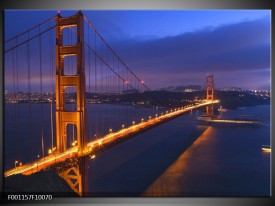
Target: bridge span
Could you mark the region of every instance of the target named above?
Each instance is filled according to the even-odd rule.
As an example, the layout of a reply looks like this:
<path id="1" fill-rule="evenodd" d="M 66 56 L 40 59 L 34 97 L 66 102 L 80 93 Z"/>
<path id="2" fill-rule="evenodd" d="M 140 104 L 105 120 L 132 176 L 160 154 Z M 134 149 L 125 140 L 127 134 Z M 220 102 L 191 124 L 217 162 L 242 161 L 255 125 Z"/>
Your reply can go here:
<path id="1" fill-rule="evenodd" d="M 122 129 L 118 131 L 111 132 L 105 136 L 96 140 L 87 143 L 86 149 L 84 151 L 84 155 L 86 156 L 90 155 L 90 159 L 95 157 L 95 151 L 101 148 L 103 148 L 109 145 L 117 142 L 125 137 L 139 134 L 141 132 L 154 127 L 159 124 L 172 119 L 178 116 L 199 108 L 205 106 L 221 102 L 218 100 L 205 100 L 201 103 L 196 105 L 192 105 L 187 107 L 183 107 L 171 110 L 172 109 L 168 110 L 161 115 L 153 117 L 151 117 L 147 120 L 142 119 L 140 123 L 133 122 L 131 126 Z M 36 172 L 44 169 L 53 165 L 57 163 L 62 162 L 69 158 L 78 157 L 78 149 L 77 145 L 67 149 L 65 152 L 59 153 L 53 153 L 38 160 L 21 165 L 6 171 L 5 173 L 5 177 L 10 176 L 16 174 L 20 174 L 29 175 Z"/>
<path id="2" fill-rule="evenodd" d="M 20 174 L 28 175 L 53 166 L 63 171 L 58 171 L 59 176 L 63 178 L 76 193 L 83 195 L 87 190 L 86 185 L 87 181 L 86 174 L 88 158 L 94 158 L 98 153 L 110 148 L 129 138 L 185 113 L 201 107 L 206 107 L 206 116 L 213 116 L 213 105 L 220 100 L 214 100 L 214 75 L 207 75 L 206 84 L 206 99 L 194 105 L 168 110 L 145 119 L 132 120 L 131 124 L 127 119 L 127 128 L 122 120 L 119 125 L 123 124 L 120 130 L 99 131 L 99 125 L 108 129 L 111 121 L 106 122 L 102 121 L 95 125 L 91 125 L 87 120 L 92 121 L 92 116 L 87 116 L 86 99 L 96 103 L 105 102 L 141 102 L 150 105 L 162 105 L 159 98 L 147 97 L 143 91 L 150 91 L 149 87 L 128 66 L 103 38 L 83 12 L 79 11 L 74 15 L 67 17 L 61 16 L 60 12 L 55 16 L 5 41 L 5 58 L 9 64 L 4 66 L 10 70 L 8 77 L 13 88 L 13 93 L 6 99 L 11 103 L 17 103 L 21 102 L 36 103 L 51 102 L 51 149 L 46 157 L 43 149 L 49 145 L 44 145 L 44 136 L 49 137 L 46 133 L 46 119 L 44 115 L 44 107 L 40 103 L 40 111 L 35 113 L 36 121 L 40 119 L 40 126 L 36 129 L 41 131 L 41 146 L 42 158 L 31 161 L 23 165 L 16 159 L 14 168 L 5 172 L 5 176 Z M 32 104 L 28 104 L 28 114 L 29 128 L 27 134 L 26 130 L 22 130 L 28 139 L 32 138 L 32 125 L 33 120 L 31 114 L 33 115 Z M 104 95 L 114 96 L 120 94 L 131 95 L 124 99 L 112 100 Z M 16 131 L 19 127 L 18 120 L 18 107 L 14 112 L 14 124 Z M 55 138 L 53 132 L 53 102 L 55 102 Z M 103 135 L 98 139 L 88 142 L 89 137 L 97 137 L 97 135 Z M 19 132 L 14 135 L 18 141 L 23 141 Z M 77 165 L 66 164 L 72 160 L 78 160 Z M 68 148 L 69 143 L 73 138 L 73 146 Z M 141 94 L 142 98 L 135 97 L 137 92 Z M 117 120 L 112 118 L 112 122 L 119 121 L 119 114 Z M 87 126 L 92 127 L 96 131 L 89 130 Z M 22 95 L 22 89 L 26 91 L 26 95 Z M 30 143 L 29 150 L 34 149 Z M 57 144 L 54 148 L 54 139 Z M 34 93 L 36 86 L 38 91 Z M 34 79 L 41 80 L 36 82 Z"/>

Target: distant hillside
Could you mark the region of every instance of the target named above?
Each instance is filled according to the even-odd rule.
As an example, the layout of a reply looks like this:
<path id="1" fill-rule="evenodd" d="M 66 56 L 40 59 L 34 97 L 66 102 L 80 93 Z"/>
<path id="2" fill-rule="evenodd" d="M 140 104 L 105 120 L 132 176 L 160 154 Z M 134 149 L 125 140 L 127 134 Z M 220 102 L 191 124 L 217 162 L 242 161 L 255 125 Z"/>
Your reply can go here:
<path id="1" fill-rule="evenodd" d="M 162 88 L 157 90 L 164 91 L 168 91 L 181 92 L 191 90 L 196 91 L 200 91 L 206 89 L 202 86 L 196 85 L 181 85 L 183 86 L 168 87 Z"/>
<path id="2" fill-rule="evenodd" d="M 215 92 L 215 98 L 222 100 L 220 104 L 225 108 L 232 109 L 236 109 L 239 107 L 243 107 L 261 105 L 265 105 L 270 104 L 270 98 L 263 97 L 254 95 L 250 93 L 246 92 L 232 91 L 218 91 L 220 92 Z"/>

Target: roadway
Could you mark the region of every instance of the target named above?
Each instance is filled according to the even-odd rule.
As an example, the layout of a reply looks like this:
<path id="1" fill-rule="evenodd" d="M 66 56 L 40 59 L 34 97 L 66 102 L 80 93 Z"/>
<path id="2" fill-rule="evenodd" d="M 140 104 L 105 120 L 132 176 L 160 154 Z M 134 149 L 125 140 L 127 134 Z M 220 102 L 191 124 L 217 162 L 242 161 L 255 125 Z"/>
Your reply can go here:
<path id="1" fill-rule="evenodd" d="M 139 123 L 132 122 L 134 123 L 130 126 L 115 132 L 112 132 L 103 137 L 88 143 L 85 151 L 83 151 L 85 156 L 93 153 L 95 149 L 101 148 L 107 145 L 127 136 L 137 134 L 142 131 L 153 127 L 163 122 L 174 118 L 178 116 L 191 111 L 207 105 L 212 104 L 219 103 L 219 100 L 209 101 L 205 100 L 201 103 L 194 105 L 190 105 L 186 107 L 183 107 L 167 111 L 161 115 L 150 118 L 147 120 L 143 120 Z M 21 165 L 6 171 L 5 173 L 5 177 L 16 174 L 20 174 L 29 175 L 36 172 L 44 169 L 59 162 L 63 162 L 65 159 L 78 156 L 78 149 L 77 144 L 76 146 L 68 148 L 66 152 L 61 153 L 57 154 L 53 153 L 49 155 L 35 161 Z M 92 158 L 96 157 L 93 154 L 91 157 Z"/>

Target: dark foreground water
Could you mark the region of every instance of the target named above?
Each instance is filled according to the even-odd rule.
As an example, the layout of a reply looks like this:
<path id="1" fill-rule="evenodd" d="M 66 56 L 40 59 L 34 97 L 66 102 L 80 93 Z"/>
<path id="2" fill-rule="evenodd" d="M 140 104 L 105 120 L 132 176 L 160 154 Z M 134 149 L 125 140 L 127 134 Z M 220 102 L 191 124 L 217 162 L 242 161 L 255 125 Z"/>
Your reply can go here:
<path id="1" fill-rule="evenodd" d="M 222 119 L 231 118 L 254 119 L 261 120 L 263 124 L 255 126 L 236 126 L 205 125 L 196 120 L 197 115 L 201 115 L 201 110 L 186 114 L 137 136 L 98 155 L 93 159 L 89 160 L 88 179 L 88 188 L 90 196 L 227 196 L 270 196 L 270 153 L 261 152 L 261 145 L 270 145 L 270 106 L 258 106 L 256 107 L 242 108 L 238 110 L 231 110 L 221 113 Z M 24 162 L 35 159 L 37 154 L 41 154 L 41 118 L 35 118 L 41 109 L 41 105 L 33 105 L 31 109 L 32 113 L 27 113 L 31 108 L 27 105 L 21 105 L 17 112 L 16 105 L 6 105 L 5 109 L 6 113 L 4 125 L 5 131 L 4 136 L 5 168 L 14 167 L 14 160 L 20 160 Z M 123 122 L 131 123 L 133 117 L 139 119 L 145 115 L 153 115 L 161 111 L 150 109 L 142 109 L 130 110 L 126 107 L 114 105 L 106 105 L 104 109 L 100 108 L 96 105 L 88 105 L 87 114 L 92 113 L 89 125 L 100 125 L 96 128 L 100 129 L 101 125 L 113 124 L 113 129 L 121 126 L 116 117 L 119 116 Z M 50 105 L 45 103 L 44 108 L 45 114 L 43 118 L 46 123 L 44 144 L 46 148 L 51 147 L 50 121 L 49 117 Z M 91 134 L 101 133 L 90 126 Z M 101 132 L 108 130 L 107 126 L 102 126 Z"/>
<path id="2" fill-rule="evenodd" d="M 270 141 L 269 106 L 257 106 L 259 107 L 243 108 L 239 110 L 229 111 L 222 114 L 223 118 L 247 118 L 262 120 L 264 124 L 256 126 L 213 126 L 203 125 L 196 121 L 197 112 L 185 115 L 162 125 L 136 137 L 100 155 L 89 162 L 89 190 L 93 196 L 210 196 L 270 196 L 270 153 L 261 152 L 261 146 L 265 144 L 270 145 Z"/>

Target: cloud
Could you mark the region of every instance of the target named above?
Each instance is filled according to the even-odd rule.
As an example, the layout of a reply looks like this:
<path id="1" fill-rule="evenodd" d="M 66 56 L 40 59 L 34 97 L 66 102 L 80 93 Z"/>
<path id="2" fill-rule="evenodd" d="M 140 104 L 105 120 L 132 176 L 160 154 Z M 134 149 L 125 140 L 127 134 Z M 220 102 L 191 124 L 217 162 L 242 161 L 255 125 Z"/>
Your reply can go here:
<path id="1" fill-rule="evenodd" d="M 114 44 L 115 49 L 132 69 L 139 74 L 147 73 L 158 74 L 170 72 L 176 75 L 185 72 L 206 72 L 210 73 L 220 71 L 241 71 L 258 70 L 270 68 L 270 19 L 267 17 L 265 18 L 228 25 L 224 25 L 214 28 L 209 27 L 198 31 L 190 32 L 175 36 L 147 41 L 130 39 Z"/>
<path id="2" fill-rule="evenodd" d="M 237 78 L 240 82 L 238 83 L 243 86 L 253 83 L 270 86 L 268 79 L 269 73 L 266 71 L 271 69 L 270 60 L 271 37 L 270 24 L 270 18 L 268 17 L 251 21 L 246 21 L 239 23 L 217 26 L 219 27 L 206 27 L 202 29 L 174 36 L 170 36 L 161 38 L 157 35 L 155 38 L 146 36 L 131 38 L 129 34 L 123 30 L 123 25 L 116 24 L 99 12 L 94 16 L 95 26 L 110 46 L 114 49 L 137 76 L 143 80 L 151 88 L 161 88 L 159 87 L 187 84 L 198 84 L 202 85 L 205 80 L 206 73 L 214 73 L 218 78 L 219 87 L 228 86 L 232 83 L 235 78 L 233 87 L 238 85 Z M 35 52 L 32 57 L 33 62 L 31 64 L 33 79 L 33 84 L 37 84 L 36 77 L 39 77 L 39 70 L 35 70 L 39 60 L 39 53 Z M 12 69 L 12 58 L 8 57 L 10 63 L 5 66 L 5 71 L 11 70 L 5 73 L 5 82 L 12 84 Z M 49 56 L 43 56 L 43 66 L 44 74 L 48 75 L 52 66 Z M 27 61 L 20 61 L 20 72 L 27 71 Z M 21 48 L 18 52 L 22 52 L 22 59 L 26 53 L 26 46 Z M 31 45 L 38 48 L 38 38 Z M 100 47 L 99 40 L 97 40 L 97 46 Z M 245 79 L 237 75 L 241 75 L 245 75 Z M 101 24 L 108 19 L 107 24 Z M 21 73 L 24 76 L 28 73 Z"/>

